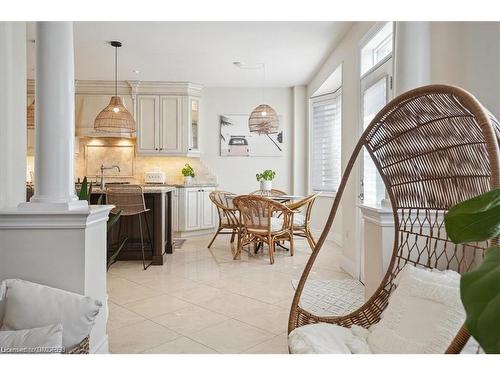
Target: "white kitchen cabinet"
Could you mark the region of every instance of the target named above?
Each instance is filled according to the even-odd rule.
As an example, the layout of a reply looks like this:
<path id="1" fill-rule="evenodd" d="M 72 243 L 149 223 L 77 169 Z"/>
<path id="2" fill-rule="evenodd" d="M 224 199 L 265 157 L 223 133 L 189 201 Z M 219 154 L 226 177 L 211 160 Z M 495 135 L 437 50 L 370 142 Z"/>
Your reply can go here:
<path id="1" fill-rule="evenodd" d="M 137 95 L 137 108 L 136 112 L 138 149 L 137 150 L 138 154 L 142 155 L 189 156 L 199 156 L 199 134 L 199 98 L 177 95 Z"/>
<path id="2" fill-rule="evenodd" d="M 179 230 L 179 224 L 178 226 L 179 220 L 179 208 L 178 210 L 179 204 L 179 190 L 181 189 L 175 189 L 172 193 L 172 231 L 174 232 L 178 232 Z"/>
<path id="3" fill-rule="evenodd" d="M 157 153 L 159 150 L 159 142 L 160 138 L 159 133 L 159 103 L 160 101 L 158 96 L 146 95 L 142 95 L 137 97 L 136 123 L 141 125 L 137 130 L 137 151 L 144 154 L 151 153 Z"/>
<path id="4" fill-rule="evenodd" d="M 178 202 L 178 232 L 182 232 L 197 231 L 211 229 L 215 227 L 215 209 L 209 198 L 210 192 L 214 190 L 214 187 L 191 187 L 189 188 L 181 188 L 177 189 L 179 193 Z"/>
<path id="5" fill-rule="evenodd" d="M 192 153 L 199 153 L 199 107 L 200 103 L 199 98 L 189 97 L 188 99 L 189 103 L 188 122 L 188 151 Z"/>

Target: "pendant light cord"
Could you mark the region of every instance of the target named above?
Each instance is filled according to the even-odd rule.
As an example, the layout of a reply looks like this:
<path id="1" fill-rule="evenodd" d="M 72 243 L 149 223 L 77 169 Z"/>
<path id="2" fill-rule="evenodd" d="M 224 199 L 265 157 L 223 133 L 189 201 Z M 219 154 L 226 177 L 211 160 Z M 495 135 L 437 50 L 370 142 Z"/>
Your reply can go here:
<path id="1" fill-rule="evenodd" d="M 117 52 L 118 48 L 119 47 L 115 46 L 115 96 L 117 96 Z"/>

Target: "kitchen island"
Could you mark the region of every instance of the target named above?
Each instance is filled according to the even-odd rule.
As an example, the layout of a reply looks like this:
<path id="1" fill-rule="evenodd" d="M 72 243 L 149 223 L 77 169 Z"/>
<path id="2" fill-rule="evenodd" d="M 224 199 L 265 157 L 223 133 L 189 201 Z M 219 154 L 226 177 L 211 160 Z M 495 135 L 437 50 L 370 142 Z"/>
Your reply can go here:
<path id="1" fill-rule="evenodd" d="M 152 239 L 152 247 L 149 243 L 149 239 L 146 228 L 143 221 L 143 231 L 146 259 L 151 260 L 153 265 L 162 265 L 165 263 L 166 255 L 173 253 L 172 220 L 172 193 L 177 187 L 166 185 L 143 185 L 144 198 L 146 207 L 149 211 L 145 213 L 151 233 Z M 118 260 L 141 260 L 142 258 L 138 220 L 137 216 L 123 217 L 119 219 L 122 223 L 116 223 L 108 234 L 108 241 L 113 244 L 118 244 L 119 238 L 128 238 L 118 257 Z M 95 204 L 101 195 L 105 193 L 105 188 L 103 191 L 98 187 L 93 187 L 91 199 L 91 203 Z"/>

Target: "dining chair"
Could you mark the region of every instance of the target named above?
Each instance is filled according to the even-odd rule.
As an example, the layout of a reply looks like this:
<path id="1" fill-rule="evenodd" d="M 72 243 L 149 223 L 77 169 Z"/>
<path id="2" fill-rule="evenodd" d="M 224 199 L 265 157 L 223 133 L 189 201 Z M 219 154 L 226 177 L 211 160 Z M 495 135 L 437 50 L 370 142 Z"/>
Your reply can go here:
<path id="1" fill-rule="evenodd" d="M 312 208 L 316 199 L 321 193 L 316 193 L 295 202 L 287 203 L 286 206 L 294 212 L 293 221 L 293 235 L 306 238 L 311 249 L 314 250 L 316 243 L 312 235 L 310 227 Z"/>
<path id="2" fill-rule="evenodd" d="M 276 189 L 272 189 L 268 191 L 264 190 L 257 190 L 250 193 L 248 194 L 253 195 L 255 195 L 267 197 L 271 196 L 272 197 L 285 195 L 287 194 L 283 191 Z"/>
<path id="3" fill-rule="evenodd" d="M 262 196 L 254 195 L 242 195 L 234 198 L 234 204 L 239 209 L 240 215 L 240 230 L 238 234 L 238 247 L 234 259 L 239 258 L 243 246 L 252 243 L 255 245 L 259 243 L 267 243 L 269 248 L 270 264 L 274 264 L 274 255 L 276 243 L 280 241 L 290 241 L 290 254 L 292 257 L 294 253 L 293 232 L 293 218 L 294 212 L 285 205 Z"/>
<path id="4" fill-rule="evenodd" d="M 233 198 L 236 194 L 224 191 L 214 191 L 209 194 L 209 198 L 216 207 L 219 219 L 219 222 L 217 230 L 212 239 L 208 245 L 209 249 L 219 234 L 231 234 L 231 238 L 230 242 L 233 243 L 235 236 L 239 231 L 238 209 L 235 206 L 233 202 Z M 229 232 L 222 232 L 226 229 L 231 231 Z"/>
<path id="5" fill-rule="evenodd" d="M 153 248 L 153 244 L 146 213 L 149 211 L 145 205 L 143 190 L 140 185 L 121 185 L 123 186 L 109 187 L 106 190 L 106 203 L 111 204 L 115 206 L 111 212 L 117 214 L 120 210 L 121 212 L 119 227 L 118 240 L 120 242 L 121 225 L 122 226 L 124 217 L 138 216 L 138 218 L 142 257 L 143 269 L 146 270 L 152 263 L 146 264 L 143 233 L 142 220 L 143 216 L 146 226 L 146 228 L 151 249 Z"/>

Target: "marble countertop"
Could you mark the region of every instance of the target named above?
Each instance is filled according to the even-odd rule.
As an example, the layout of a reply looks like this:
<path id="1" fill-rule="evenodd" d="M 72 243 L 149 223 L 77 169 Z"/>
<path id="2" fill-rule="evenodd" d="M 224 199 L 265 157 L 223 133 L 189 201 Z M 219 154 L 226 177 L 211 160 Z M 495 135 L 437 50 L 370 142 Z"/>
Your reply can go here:
<path id="1" fill-rule="evenodd" d="M 218 185 L 215 183 L 195 183 L 188 184 L 140 184 L 143 188 L 144 193 L 166 193 L 174 190 L 177 188 L 202 187 L 213 187 Z M 101 193 L 105 193 L 105 188 L 103 191 L 99 186 L 93 185 L 92 188 L 92 192 L 97 194 Z M 114 185 L 117 186 L 127 186 L 127 183 L 122 185 Z"/>

